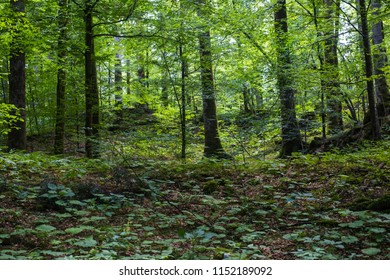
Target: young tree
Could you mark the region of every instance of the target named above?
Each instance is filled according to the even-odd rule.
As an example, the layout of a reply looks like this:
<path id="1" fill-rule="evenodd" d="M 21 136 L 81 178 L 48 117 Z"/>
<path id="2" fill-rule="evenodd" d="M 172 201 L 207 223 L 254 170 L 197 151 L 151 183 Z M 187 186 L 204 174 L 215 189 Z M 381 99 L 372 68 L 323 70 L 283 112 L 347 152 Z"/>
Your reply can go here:
<path id="1" fill-rule="evenodd" d="M 217 116 L 216 107 L 215 93 L 212 61 L 211 40 L 210 29 L 206 26 L 204 24 L 198 34 L 200 60 L 201 82 L 203 106 L 203 115 L 205 139 L 204 140 L 204 155 L 207 157 L 219 157 L 221 158 L 228 157 L 223 148 L 219 137 Z M 198 0 L 199 7 L 198 8 L 198 14 L 200 18 L 205 18 L 208 7 L 209 9 L 208 0 Z"/>
<path id="2" fill-rule="evenodd" d="M 56 99 L 57 104 L 56 117 L 55 136 L 54 151 L 57 154 L 62 154 L 64 151 L 65 120 L 65 110 L 66 106 L 65 102 L 66 90 L 66 76 L 65 61 L 67 57 L 67 34 L 68 12 L 68 0 L 59 0 L 58 3 L 59 7 L 58 16 L 58 23 L 59 33 L 57 51 L 58 62 L 57 79 Z"/>
<path id="3" fill-rule="evenodd" d="M 25 4 L 23 0 L 10 0 L 11 9 L 13 12 L 14 20 L 15 22 L 13 26 L 15 29 L 12 36 L 10 59 L 9 88 L 9 103 L 15 105 L 19 111 L 21 119 L 14 124 L 8 135 L 7 145 L 9 149 L 15 149 L 26 150 L 26 83 L 25 60 L 25 51 L 23 45 L 23 37 L 20 29 L 24 29 L 25 17 L 24 15 L 25 11 Z M 16 115 L 16 112 L 12 113 Z"/>
<path id="4" fill-rule="evenodd" d="M 279 92 L 281 116 L 282 134 L 282 146 L 280 154 L 281 157 L 291 156 L 293 152 L 299 152 L 302 148 L 302 142 L 297 120 L 295 106 L 295 90 L 293 84 L 293 79 L 291 73 L 293 72 L 288 43 L 288 30 L 286 0 L 277 0 L 277 3 L 274 14 L 274 24 L 276 36 L 276 43 L 275 47 L 277 52 L 277 87 Z"/>

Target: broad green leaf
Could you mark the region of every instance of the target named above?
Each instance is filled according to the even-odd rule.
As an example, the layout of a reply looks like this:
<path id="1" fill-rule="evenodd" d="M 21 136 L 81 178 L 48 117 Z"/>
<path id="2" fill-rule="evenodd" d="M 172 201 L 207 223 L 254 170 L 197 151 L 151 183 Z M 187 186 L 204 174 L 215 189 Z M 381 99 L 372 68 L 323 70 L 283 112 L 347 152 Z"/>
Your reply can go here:
<path id="1" fill-rule="evenodd" d="M 384 228 L 369 228 L 369 231 L 375 233 L 385 233 L 386 231 L 386 229 Z"/>
<path id="2" fill-rule="evenodd" d="M 93 236 L 89 236 L 82 240 L 76 242 L 73 244 L 78 246 L 87 248 L 96 246 L 98 241 L 94 240 Z"/>
<path id="3" fill-rule="evenodd" d="M 365 248 L 367 249 L 362 249 L 362 252 L 367 255 L 374 256 L 372 255 L 376 255 L 381 252 L 381 250 L 377 248 Z"/>
<path id="4" fill-rule="evenodd" d="M 44 232 L 50 232 L 56 229 L 56 228 L 50 225 L 42 224 L 44 225 L 37 226 L 36 229 L 37 230 Z"/>
<path id="5" fill-rule="evenodd" d="M 91 226 L 87 226 L 83 225 L 82 226 L 76 227 L 67 228 L 65 231 L 66 233 L 73 234 L 77 234 L 85 230 L 95 230 L 95 227 Z"/>
<path id="6" fill-rule="evenodd" d="M 358 238 L 354 236 L 349 235 L 347 236 L 343 236 L 341 237 L 341 241 L 348 244 L 354 243 L 360 240 Z"/>

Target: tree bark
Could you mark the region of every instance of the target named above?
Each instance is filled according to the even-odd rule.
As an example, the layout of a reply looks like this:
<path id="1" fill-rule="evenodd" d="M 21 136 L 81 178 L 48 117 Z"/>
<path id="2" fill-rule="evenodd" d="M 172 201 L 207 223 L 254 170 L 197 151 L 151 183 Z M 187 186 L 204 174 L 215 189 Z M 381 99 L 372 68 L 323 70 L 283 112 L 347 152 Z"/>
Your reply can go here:
<path id="1" fill-rule="evenodd" d="M 93 14 L 94 6 L 98 2 L 90 0 L 86 0 L 85 3 L 84 17 L 85 23 L 85 39 L 86 49 L 84 54 L 85 58 L 85 96 L 86 108 L 85 129 L 86 143 L 85 145 L 87 158 L 95 158 L 99 156 L 99 146 L 98 142 L 99 136 L 99 126 L 100 122 L 99 117 L 99 95 L 97 81 L 97 76 L 95 52 L 94 46 L 93 25 Z"/>
<path id="2" fill-rule="evenodd" d="M 181 159 L 185 160 L 186 158 L 186 133 L 187 128 L 186 123 L 186 110 L 187 102 L 186 81 L 188 74 L 188 70 L 187 61 L 184 55 L 183 48 L 183 43 L 181 40 L 179 48 L 179 53 L 181 65 L 181 140 L 182 144 L 181 151 Z"/>
<path id="3" fill-rule="evenodd" d="M 26 83 L 25 60 L 25 54 L 23 44 L 23 39 L 20 34 L 20 30 L 16 30 L 12 37 L 10 59 L 9 88 L 9 103 L 14 105 L 18 108 L 18 112 L 12 112 L 16 115 L 19 113 L 22 120 L 16 122 L 12 128 L 8 135 L 7 145 L 9 149 L 14 149 L 25 150 L 27 145 L 26 136 Z M 10 0 L 11 8 L 15 14 L 16 28 L 22 28 L 24 20 L 25 5 L 23 0 Z"/>
<path id="4" fill-rule="evenodd" d="M 381 138 L 381 135 L 379 121 L 376 104 L 376 100 L 375 93 L 373 77 L 373 67 L 371 51 L 371 47 L 369 33 L 367 17 L 367 8 L 365 0 L 360 0 L 359 7 L 362 36 L 364 56 L 365 69 L 365 73 L 367 81 L 367 92 L 369 107 L 370 122 L 372 131 L 372 136 L 375 141 Z"/>
<path id="5" fill-rule="evenodd" d="M 388 60 L 385 46 L 384 45 L 384 35 L 383 20 L 376 20 L 372 26 L 372 41 L 375 48 L 373 54 L 374 67 L 375 83 L 375 88 L 376 96 L 378 99 L 378 110 L 383 112 L 379 115 L 383 116 L 388 115 L 390 110 L 390 94 L 385 74 L 383 70 L 388 64 Z M 381 0 L 373 0 L 372 3 L 373 12 L 373 16 L 377 16 L 380 14 L 381 4 Z"/>
<path id="6" fill-rule="evenodd" d="M 62 154 L 64 151 L 65 123 L 65 114 L 66 106 L 65 102 L 66 90 L 66 78 L 65 61 L 67 56 L 66 43 L 67 32 L 68 12 L 68 0 L 59 0 L 58 29 L 59 27 L 58 50 L 58 55 L 57 53 L 58 61 L 57 81 L 56 98 L 56 103 L 57 107 L 56 112 L 55 140 L 54 145 L 54 150 L 55 154 Z"/>
<path id="7" fill-rule="evenodd" d="M 324 29 L 325 38 L 324 51 L 324 68 L 325 84 L 324 84 L 326 92 L 327 104 L 328 129 L 330 134 L 337 134 L 343 130 L 342 107 L 342 95 L 339 82 L 338 61 L 337 49 L 339 33 L 339 12 L 340 0 L 324 0 L 326 11 Z"/>
<path id="8" fill-rule="evenodd" d="M 213 71 L 212 59 L 210 31 L 208 27 L 202 26 L 198 37 L 199 43 L 200 63 L 203 109 L 204 133 L 205 133 L 204 146 L 204 153 L 205 157 L 228 157 L 223 148 L 219 136 L 217 116 L 215 95 Z M 204 17 L 204 7 L 207 3 L 207 0 L 198 0 L 199 6 L 198 13 L 200 17 Z"/>
<path id="9" fill-rule="evenodd" d="M 122 63 L 121 54 L 117 53 L 116 55 L 116 59 L 114 75 L 115 85 L 115 112 L 116 118 L 114 124 L 114 129 L 119 129 L 122 123 L 123 119 L 123 88 L 122 84 L 123 80 L 122 71 Z"/>
<path id="10" fill-rule="evenodd" d="M 279 93 L 280 102 L 282 133 L 282 146 L 280 154 L 281 157 L 286 157 L 291 156 L 293 152 L 299 152 L 302 148 L 302 142 L 295 111 L 295 90 L 293 87 L 293 79 L 291 75 L 292 71 L 292 65 L 289 48 L 287 44 L 288 30 L 287 17 L 286 0 L 278 0 L 274 16 L 274 22 L 276 37 L 277 61 L 277 85 Z"/>

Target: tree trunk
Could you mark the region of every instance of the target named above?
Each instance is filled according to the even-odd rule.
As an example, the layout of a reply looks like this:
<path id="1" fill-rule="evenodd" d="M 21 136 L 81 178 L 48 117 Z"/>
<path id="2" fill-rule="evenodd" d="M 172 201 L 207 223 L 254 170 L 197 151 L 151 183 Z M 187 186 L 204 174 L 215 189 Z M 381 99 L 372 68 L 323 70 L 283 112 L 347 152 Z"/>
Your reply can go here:
<path id="1" fill-rule="evenodd" d="M 179 52 L 181 64 L 181 139 L 182 144 L 181 151 L 181 157 L 184 161 L 186 158 L 186 129 L 187 131 L 186 122 L 186 110 L 187 102 L 186 81 L 188 73 L 187 61 L 184 55 L 183 50 L 183 43 L 181 42 L 180 41 Z"/>
<path id="2" fill-rule="evenodd" d="M 121 56 L 118 52 L 116 55 L 116 59 L 114 75 L 115 85 L 115 112 L 116 118 L 114 124 L 114 129 L 119 129 L 122 123 L 123 119 L 123 89 L 122 84 L 123 80 L 122 73 L 122 61 Z"/>
<path id="3" fill-rule="evenodd" d="M 58 29 L 59 27 L 58 50 L 58 55 L 57 53 L 58 61 L 57 81 L 56 98 L 57 107 L 56 112 L 56 118 L 55 135 L 54 150 L 55 154 L 62 154 L 64 151 L 65 122 L 65 112 L 66 106 L 65 102 L 66 88 L 66 79 L 65 60 L 67 56 L 66 45 L 67 29 L 68 13 L 67 15 L 68 4 L 68 0 L 59 0 Z"/>
<path id="4" fill-rule="evenodd" d="M 283 157 L 291 156 L 293 152 L 299 152 L 302 148 L 302 143 L 297 121 L 295 107 L 295 90 L 293 87 L 293 80 L 291 73 L 293 72 L 289 49 L 287 43 L 288 32 L 286 0 L 278 0 L 276 9 L 274 15 L 275 31 L 276 35 L 277 63 L 277 86 L 279 91 L 281 116 L 282 134 L 282 146 L 280 156 Z"/>
<path id="5" fill-rule="evenodd" d="M 383 20 L 376 20 L 372 26 L 372 40 L 375 47 L 373 54 L 374 67 L 375 83 L 375 88 L 376 96 L 378 99 L 378 110 L 382 112 L 381 114 L 377 113 L 381 116 L 389 115 L 390 105 L 390 94 L 385 74 L 383 70 L 388 64 L 386 49 L 384 45 L 384 35 Z M 373 16 L 377 16 L 380 14 L 381 4 L 380 0 L 373 0 L 372 3 L 373 12 Z"/>
<path id="6" fill-rule="evenodd" d="M 326 37 L 324 47 L 324 62 L 325 86 L 327 102 L 328 129 L 330 134 L 336 134 L 343 130 L 342 109 L 342 95 L 339 82 L 338 61 L 337 50 L 339 31 L 339 12 L 340 0 L 335 1 L 333 0 L 325 0 L 326 12 L 325 18 L 324 33 Z"/>
<path id="7" fill-rule="evenodd" d="M 203 109 L 204 133 L 205 133 L 204 146 L 204 153 L 205 157 L 228 157 L 224 151 L 220 139 L 218 129 L 215 94 L 212 62 L 211 41 L 210 31 L 208 27 L 203 26 L 198 37 L 199 43 L 200 63 Z M 200 17 L 204 16 L 204 7 L 208 0 L 198 0 L 199 6 L 198 13 Z"/>
<path id="8" fill-rule="evenodd" d="M 367 9 L 366 5 L 365 0 L 360 0 L 359 6 L 360 18 L 362 33 L 364 55 L 365 67 L 365 73 L 367 81 L 367 92 L 369 107 L 369 111 L 372 134 L 373 139 L 376 140 L 381 138 L 381 135 L 379 121 L 376 104 L 375 92 L 373 78 L 373 67 L 370 41 L 368 25 L 367 16 Z"/>
<path id="9" fill-rule="evenodd" d="M 12 37 L 10 59 L 9 89 L 9 103 L 14 105 L 18 108 L 18 112 L 22 120 L 16 122 L 8 135 L 7 145 L 9 149 L 16 149 L 25 150 L 26 148 L 26 95 L 26 83 L 25 60 L 25 55 L 23 45 L 23 40 L 19 33 L 21 31 L 16 30 Z M 10 0 L 11 8 L 15 14 L 15 20 L 19 22 L 18 27 L 23 25 L 24 19 L 25 5 L 23 0 Z M 13 112 L 13 114 L 17 114 L 17 112 Z"/>
<path id="10" fill-rule="evenodd" d="M 85 92 L 86 112 L 85 121 L 86 151 L 87 158 L 95 158 L 99 156 L 99 147 L 98 143 L 99 133 L 99 95 L 97 81 L 97 75 L 93 31 L 93 13 L 94 5 L 96 5 L 96 1 L 86 0 L 84 13 L 85 27 L 85 41 L 86 45 L 85 56 Z"/>
<path id="11" fill-rule="evenodd" d="M 130 60 L 128 59 L 126 59 L 126 94 L 129 95 L 131 94 L 131 81 L 130 64 Z"/>

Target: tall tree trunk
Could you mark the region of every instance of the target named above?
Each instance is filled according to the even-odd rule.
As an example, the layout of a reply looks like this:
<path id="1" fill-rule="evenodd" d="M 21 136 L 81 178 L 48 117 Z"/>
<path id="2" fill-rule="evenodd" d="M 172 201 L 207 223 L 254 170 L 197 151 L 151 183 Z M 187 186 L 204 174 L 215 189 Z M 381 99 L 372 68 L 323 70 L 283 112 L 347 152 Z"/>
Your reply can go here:
<path id="1" fill-rule="evenodd" d="M 368 26 L 367 15 L 367 11 L 366 0 L 360 0 L 359 6 L 360 18 L 363 44 L 365 67 L 365 73 L 367 81 L 367 93 L 369 106 L 369 110 L 370 120 L 372 132 L 372 139 L 376 140 L 381 138 L 381 135 L 379 121 L 376 104 L 376 100 L 375 93 L 373 77 L 373 65 L 372 60 L 370 39 Z"/>
<path id="2" fill-rule="evenodd" d="M 384 45 L 384 34 L 383 21 L 376 19 L 372 26 L 372 40 L 375 47 L 373 54 L 374 67 L 375 83 L 375 88 L 376 96 L 378 99 L 378 110 L 381 112 L 380 117 L 383 116 L 388 115 L 390 110 L 390 94 L 387 81 L 383 69 L 385 67 L 388 65 L 388 60 L 385 46 Z M 373 16 L 379 16 L 381 7 L 381 0 L 372 0 Z"/>
<path id="3" fill-rule="evenodd" d="M 326 89 L 325 84 L 324 57 L 324 53 L 322 45 L 320 41 L 322 38 L 322 31 L 320 30 L 319 21 L 319 14 L 318 16 L 319 9 L 316 2 L 318 0 L 310 0 L 312 1 L 313 13 L 313 17 L 314 23 L 316 30 L 316 36 L 318 41 L 317 44 L 317 54 L 320 65 L 319 70 L 320 68 L 320 84 L 321 88 L 320 92 L 321 110 L 321 122 L 322 138 L 326 140 L 326 112 L 325 99 L 325 95 Z"/>
<path id="4" fill-rule="evenodd" d="M 293 152 L 299 152 L 302 148 L 302 143 L 297 121 L 295 107 L 295 90 L 293 87 L 293 79 L 291 75 L 293 71 L 289 48 L 287 44 L 288 40 L 288 30 L 287 17 L 286 0 L 278 0 L 274 16 L 275 31 L 276 35 L 277 63 L 277 85 L 279 93 L 280 102 L 282 133 L 282 146 L 280 154 L 281 157 L 291 156 Z"/>
<path id="5" fill-rule="evenodd" d="M 126 59 L 126 94 L 130 95 L 131 93 L 131 81 L 130 64 L 130 60 L 128 59 Z"/>
<path id="6" fill-rule="evenodd" d="M 183 50 L 183 43 L 181 40 L 179 48 L 179 53 L 181 65 L 181 139 L 182 144 L 181 151 L 181 157 L 184 161 L 186 158 L 186 128 L 187 130 L 186 123 L 186 110 L 187 102 L 186 81 L 188 73 L 187 61 L 184 55 Z"/>
<path id="7" fill-rule="evenodd" d="M 99 134 L 99 94 L 97 82 L 97 76 L 95 52 L 94 46 L 93 25 L 93 9 L 97 2 L 98 1 L 86 0 L 84 13 L 85 27 L 85 38 L 86 48 L 84 56 L 85 56 L 85 92 L 86 112 L 85 121 L 86 151 L 87 158 L 95 158 L 99 156 L 99 146 L 98 142 Z"/>
<path id="8" fill-rule="evenodd" d="M 211 41 L 210 31 L 208 27 L 203 26 L 200 31 L 198 38 L 199 42 L 200 63 L 203 109 L 204 133 L 205 133 L 204 146 L 204 153 L 205 157 L 227 157 L 226 153 L 225 153 L 220 140 L 218 129 L 214 83 L 212 60 Z M 199 17 L 204 17 L 205 7 L 207 4 L 208 0 L 198 0 L 199 7 L 198 11 Z"/>
<path id="9" fill-rule="evenodd" d="M 339 16 L 340 0 L 324 0 L 326 12 L 325 18 L 324 31 L 325 36 L 324 53 L 324 62 L 325 86 L 327 102 L 328 129 L 330 134 L 334 134 L 343 130 L 342 109 L 342 95 L 339 82 L 338 62 L 337 49 L 339 33 Z"/>
<path id="10" fill-rule="evenodd" d="M 1 75 L 1 80 L 2 94 L 2 98 L 4 103 L 8 103 L 8 99 L 9 85 L 8 77 Z M 1 68 L 3 73 L 8 73 L 9 71 L 9 60 L 7 59 L 3 59 L 2 62 Z"/>
<path id="11" fill-rule="evenodd" d="M 115 87 L 115 112 L 116 118 L 114 124 L 114 129 L 118 129 L 122 123 L 123 119 L 123 88 L 122 84 L 123 80 L 122 73 L 122 61 L 121 56 L 118 52 L 116 55 L 116 59 L 114 75 Z"/>
<path id="12" fill-rule="evenodd" d="M 59 0 L 58 29 L 59 27 L 58 50 L 58 55 L 57 53 L 58 61 L 57 81 L 56 98 L 56 106 L 57 104 L 56 113 L 55 140 L 54 145 L 54 152 L 57 154 L 62 154 L 64 151 L 65 122 L 65 114 L 66 106 L 65 102 L 66 88 L 66 78 L 65 61 L 67 56 L 66 43 L 67 32 L 68 12 L 68 0 Z"/>
<path id="13" fill-rule="evenodd" d="M 27 141 L 26 140 L 26 83 L 25 60 L 25 56 L 22 39 L 20 35 L 20 30 L 16 30 L 12 37 L 10 59 L 9 89 L 9 103 L 14 105 L 18 108 L 18 112 L 22 120 L 16 122 L 8 135 L 7 145 L 9 149 L 16 149 L 25 150 Z M 24 20 L 25 5 L 23 0 L 10 0 L 11 8 L 15 14 L 15 20 L 17 21 L 16 28 L 22 28 Z M 17 112 L 13 112 L 13 114 L 17 114 Z"/>

